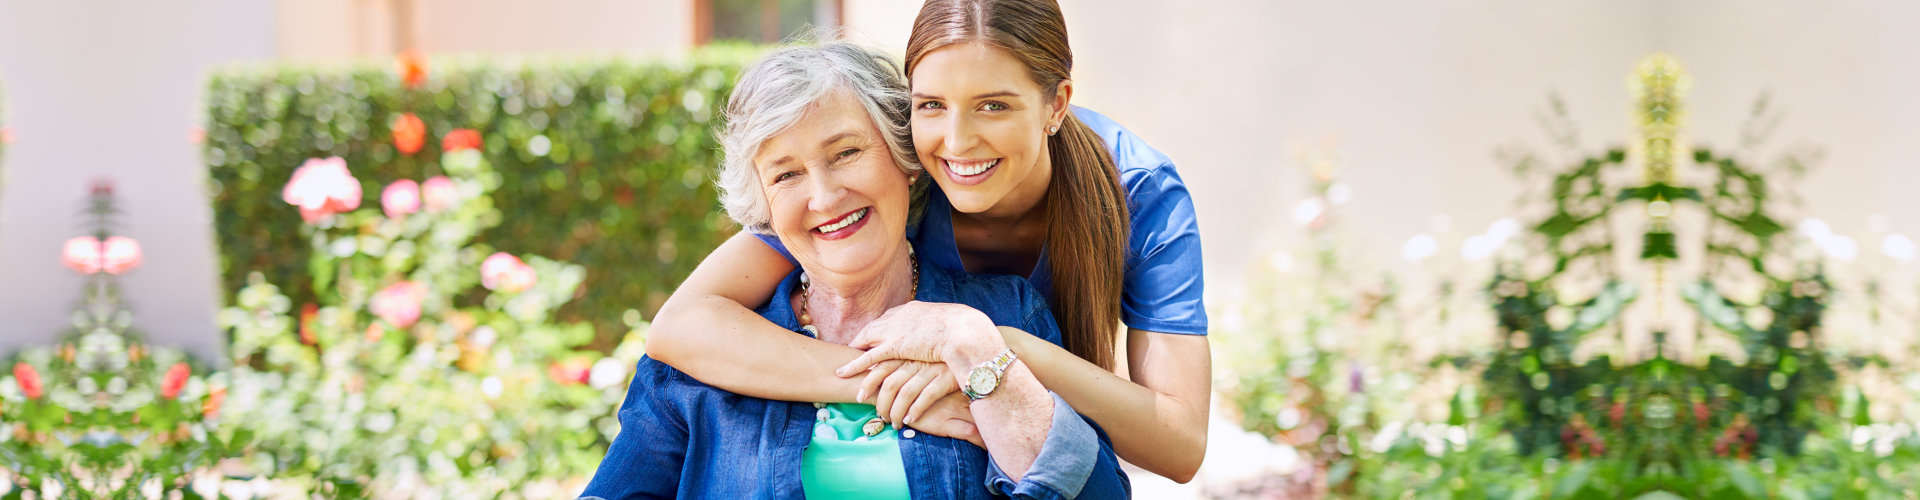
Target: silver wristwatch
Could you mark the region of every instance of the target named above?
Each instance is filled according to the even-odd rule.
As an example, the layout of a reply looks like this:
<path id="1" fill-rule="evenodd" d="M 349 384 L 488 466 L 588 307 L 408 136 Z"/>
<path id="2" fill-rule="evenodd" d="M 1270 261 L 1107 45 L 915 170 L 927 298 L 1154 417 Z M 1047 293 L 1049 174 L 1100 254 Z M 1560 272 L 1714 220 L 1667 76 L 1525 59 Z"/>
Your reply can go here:
<path id="1" fill-rule="evenodd" d="M 989 395 L 999 386 L 1003 379 L 1005 371 L 1017 358 L 1016 354 L 1009 348 L 1004 350 L 997 356 L 980 364 L 971 370 L 960 387 L 963 393 L 971 400 L 979 400 Z"/>

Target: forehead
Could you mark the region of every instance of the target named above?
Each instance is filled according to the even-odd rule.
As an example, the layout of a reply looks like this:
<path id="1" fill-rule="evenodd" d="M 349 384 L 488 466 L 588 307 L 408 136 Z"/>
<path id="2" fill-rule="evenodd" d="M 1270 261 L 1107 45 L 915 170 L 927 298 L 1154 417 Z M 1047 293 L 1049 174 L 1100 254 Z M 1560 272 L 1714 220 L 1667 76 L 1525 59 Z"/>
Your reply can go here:
<path id="1" fill-rule="evenodd" d="M 1029 78 L 1026 66 L 1010 52 L 978 42 L 968 42 L 945 46 L 926 53 L 916 63 L 910 86 L 914 92 L 938 92 L 988 90 L 1032 90 L 1038 87 Z"/>
<path id="2" fill-rule="evenodd" d="M 820 149 L 834 145 L 825 141 L 848 135 L 854 140 L 873 140 L 879 137 L 879 131 L 862 105 L 848 90 L 838 90 L 828 94 L 812 104 L 804 114 L 786 129 L 765 141 L 754 158 L 754 165 L 763 168 L 784 160 L 804 160 Z"/>

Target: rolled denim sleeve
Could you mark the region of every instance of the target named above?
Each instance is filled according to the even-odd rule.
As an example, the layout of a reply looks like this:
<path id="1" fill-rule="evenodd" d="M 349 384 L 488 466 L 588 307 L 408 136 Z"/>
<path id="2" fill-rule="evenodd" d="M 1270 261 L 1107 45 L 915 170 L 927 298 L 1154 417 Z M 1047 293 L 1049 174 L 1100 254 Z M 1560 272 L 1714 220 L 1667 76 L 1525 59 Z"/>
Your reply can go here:
<path id="1" fill-rule="evenodd" d="M 641 499 L 668 499 L 676 497 L 686 456 L 686 445 L 690 436 L 682 417 L 657 398 L 654 390 L 663 384 L 671 368 L 644 357 L 639 364 L 625 400 L 617 415 L 621 424 L 621 430 L 609 447 L 608 452 L 580 498 L 614 500 Z"/>
<path id="2" fill-rule="evenodd" d="M 1077 498 L 1092 474 L 1103 448 L 1096 432 L 1075 410 L 1056 394 L 1049 393 L 1054 403 L 1052 424 L 1040 452 L 1024 476 L 1016 481 L 990 460 L 987 487 L 990 492 L 1017 498 L 1054 499 Z"/>

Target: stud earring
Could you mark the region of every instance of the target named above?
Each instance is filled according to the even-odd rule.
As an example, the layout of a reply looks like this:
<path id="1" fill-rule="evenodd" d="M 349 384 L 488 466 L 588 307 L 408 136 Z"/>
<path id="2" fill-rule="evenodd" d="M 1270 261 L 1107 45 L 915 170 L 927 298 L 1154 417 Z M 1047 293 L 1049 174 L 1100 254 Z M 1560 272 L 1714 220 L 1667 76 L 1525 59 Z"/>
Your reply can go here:
<path id="1" fill-rule="evenodd" d="M 1054 135 L 1056 134 L 1058 130 L 1058 126 L 1054 126 L 1050 126 L 1048 129 L 1048 135 Z"/>

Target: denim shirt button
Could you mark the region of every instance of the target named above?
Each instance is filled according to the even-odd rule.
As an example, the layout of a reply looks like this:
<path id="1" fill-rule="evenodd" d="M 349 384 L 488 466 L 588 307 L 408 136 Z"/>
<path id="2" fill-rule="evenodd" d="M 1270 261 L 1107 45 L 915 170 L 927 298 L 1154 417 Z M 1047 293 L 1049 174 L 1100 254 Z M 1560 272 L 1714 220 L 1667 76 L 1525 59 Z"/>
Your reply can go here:
<path id="1" fill-rule="evenodd" d="M 907 429 L 901 432 L 902 438 L 909 439 L 913 438 L 916 434 L 914 430 L 910 429 Z"/>

